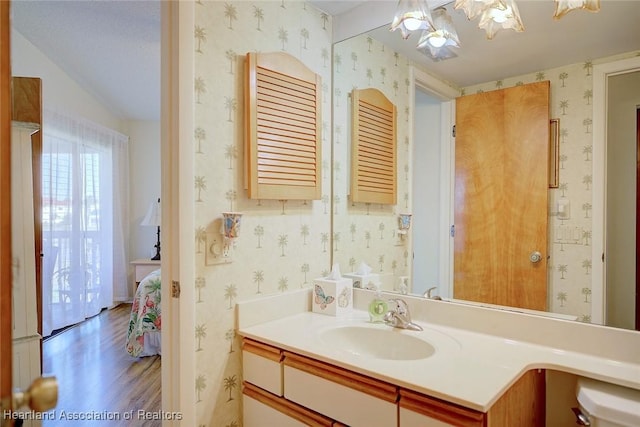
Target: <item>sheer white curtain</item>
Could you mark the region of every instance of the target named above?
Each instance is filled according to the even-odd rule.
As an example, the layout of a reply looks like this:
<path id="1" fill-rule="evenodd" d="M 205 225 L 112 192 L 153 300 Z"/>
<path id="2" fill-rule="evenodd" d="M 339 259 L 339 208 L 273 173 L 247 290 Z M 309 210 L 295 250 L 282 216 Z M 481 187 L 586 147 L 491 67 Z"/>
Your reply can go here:
<path id="1" fill-rule="evenodd" d="M 43 126 L 42 178 L 43 274 L 43 333 L 46 337 L 54 330 L 77 323 L 100 312 L 102 308 L 112 306 L 115 301 L 122 301 L 130 298 L 127 281 L 125 242 L 128 206 L 128 137 L 89 121 L 45 108 Z"/>

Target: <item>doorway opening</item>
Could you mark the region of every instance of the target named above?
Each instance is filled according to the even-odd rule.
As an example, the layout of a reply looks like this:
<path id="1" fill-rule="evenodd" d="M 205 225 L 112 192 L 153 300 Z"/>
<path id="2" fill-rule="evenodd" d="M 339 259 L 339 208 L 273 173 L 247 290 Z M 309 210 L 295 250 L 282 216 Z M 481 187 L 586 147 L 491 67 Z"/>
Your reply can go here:
<path id="1" fill-rule="evenodd" d="M 592 323 L 629 329 L 638 329 L 638 258 L 637 251 L 638 195 L 637 191 L 638 175 L 638 108 L 640 104 L 640 57 L 631 58 L 594 66 L 593 75 L 593 103 L 594 107 L 593 124 L 593 212 L 592 253 L 593 264 L 592 273 Z"/>
<path id="2" fill-rule="evenodd" d="M 458 95 L 457 91 L 418 69 L 412 68 L 413 89 L 411 93 L 413 97 L 414 112 L 410 126 L 411 138 L 414 142 L 412 157 L 414 175 L 412 179 L 412 193 L 414 219 L 411 234 L 422 236 L 412 241 L 414 247 L 412 275 L 411 280 L 413 293 L 424 295 L 431 287 L 432 296 L 449 297 L 453 296 L 453 244 L 449 229 L 453 223 L 453 167 L 455 147 L 455 140 L 452 130 L 455 119 L 455 99 Z M 421 237 L 429 234 L 429 239 Z M 433 238 L 432 242 L 424 242 Z"/>
<path id="3" fill-rule="evenodd" d="M 605 257 L 606 265 L 606 325 L 629 329 L 636 329 L 637 253 L 637 184 L 638 180 L 637 141 L 638 130 L 637 123 L 638 106 L 640 102 L 640 71 L 608 76 L 607 92 L 606 177 L 606 223 L 605 227 L 606 239 Z"/>
<path id="4" fill-rule="evenodd" d="M 412 233 L 420 238 L 413 239 L 413 254 L 414 258 L 412 275 L 413 281 L 412 291 L 423 296 L 429 289 L 432 295 L 438 295 L 442 297 L 449 297 L 447 286 L 440 287 L 439 271 L 441 254 L 439 237 L 440 219 L 440 210 L 432 207 L 439 206 L 441 181 L 440 152 L 441 117 L 440 108 L 441 101 L 427 93 L 417 86 L 415 92 L 413 153 L 412 210 L 413 216 Z"/>
<path id="5" fill-rule="evenodd" d="M 127 386 L 133 391 L 142 386 L 131 387 L 123 382 L 124 376 L 111 374 L 115 364 L 126 364 L 124 371 L 154 382 L 151 388 L 156 395 L 154 411 L 160 410 L 161 373 L 159 356 L 146 358 L 132 358 L 125 349 L 125 341 L 131 310 L 131 304 L 123 304 L 112 310 L 99 310 L 106 305 L 99 301 L 100 295 L 93 289 L 68 289 L 60 284 L 69 284 L 63 270 L 57 268 L 58 274 L 54 277 L 55 271 L 48 275 L 49 280 L 59 285 L 54 294 L 60 309 L 74 305 L 96 302 L 95 310 L 72 320 L 73 326 L 52 338 L 47 331 L 48 340 L 40 349 L 42 363 L 39 367 L 43 373 L 57 376 L 61 394 L 73 388 L 75 400 L 84 404 L 82 408 L 58 406 L 57 410 L 107 410 L 114 413 L 121 412 L 125 409 L 138 409 L 133 402 L 143 396 L 138 390 L 134 399 L 127 403 L 130 407 L 118 407 L 115 401 L 103 398 L 102 403 L 115 406 L 93 406 L 88 400 L 90 393 L 77 393 L 77 390 L 94 390 L 97 396 L 105 395 L 107 391 L 120 390 L 121 397 L 125 399 Z M 103 110 L 95 106 L 101 102 L 86 103 L 88 96 L 80 94 L 83 88 L 87 91 L 84 81 L 76 80 L 64 72 L 63 67 L 56 66 L 44 53 L 46 49 L 37 47 L 24 37 L 18 36 L 11 38 L 19 40 L 20 46 L 31 44 L 30 50 L 31 56 L 24 56 L 22 61 L 18 55 L 25 55 L 25 49 L 17 48 L 12 49 L 12 62 L 21 68 L 12 73 L 40 77 L 47 76 L 42 96 L 49 96 L 49 100 L 54 99 L 70 111 L 77 111 L 83 116 L 101 115 Z M 97 228 L 96 224 L 100 219 L 97 214 L 95 197 L 84 194 L 75 202 L 71 203 L 59 212 L 56 207 L 34 214 L 40 224 L 56 222 L 65 231 L 69 231 L 71 227 L 71 211 L 82 211 L 82 218 L 78 220 L 82 225 L 78 230 L 85 240 L 79 242 L 76 247 L 88 247 L 86 236 Z M 87 279 L 87 275 L 95 274 L 101 255 L 110 251 L 93 246 L 94 250 L 88 251 L 93 257 L 87 264 L 94 268 L 82 268 L 78 274 L 84 276 L 79 282 L 88 283 L 96 283 L 96 277 L 91 275 L 91 280 Z M 74 165 L 82 164 L 78 169 L 83 176 L 88 176 L 87 170 L 93 168 L 97 176 L 106 171 L 99 162 L 74 161 Z M 106 127 L 117 129 L 130 134 L 131 120 L 117 120 L 105 119 L 106 123 L 96 120 Z M 131 268 L 129 262 L 122 257 L 124 263 L 125 287 L 129 288 L 126 270 Z M 158 156 L 160 152 L 160 123 L 158 120 L 156 141 Z M 41 189 L 34 188 L 34 197 L 41 199 L 47 194 Z M 96 179 L 89 182 L 84 181 L 81 185 L 96 188 Z M 121 294 L 113 296 L 116 303 L 128 299 Z M 122 169 L 108 174 L 107 179 L 124 173 Z M 58 261 L 63 255 L 63 245 L 57 244 L 59 251 L 57 255 Z M 60 230 L 52 230 L 51 235 L 60 241 Z M 104 277 L 103 283 L 114 283 L 117 279 Z M 108 356 L 106 348 L 113 348 L 115 356 Z M 82 158 L 86 161 L 94 153 L 83 153 Z M 75 363 L 69 364 L 65 361 L 72 359 L 70 355 L 77 356 Z M 151 366 L 155 361 L 156 369 L 152 371 L 144 366 Z M 112 205 L 106 196 L 102 205 Z M 34 163 L 34 167 L 41 171 L 42 165 Z M 158 61 L 156 73 L 160 74 L 160 62 Z M 43 158 L 42 151 L 33 158 Z M 82 382 L 76 384 L 74 378 L 81 378 Z M 65 97 L 71 101 L 68 103 L 60 101 Z M 38 292 L 42 306 L 43 293 Z M 149 197 L 156 198 L 159 194 L 159 187 L 157 193 Z M 160 162 L 148 163 L 158 170 L 155 165 Z M 61 97 L 58 89 L 66 91 Z M 43 250 L 37 250 L 35 254 L 43 254 Z M 77 108 L 68 108 L 76 104 L 81 106 Z M 109 163 L 113 164 L 113 158 L 109 158 Z M 160 24 L 156 29 L 160 34 Z M 84 39 L 81 34 L 76 39 Z M 68 180 L 76 180 L 77 175 Z M 135 212 L 131 216 L 135 222 Z M 104 105 L 104 111 L 110 110 Z M 64 253 L 73 252 L 73 248 Z M 42 317 L 38 323 L 42 326 Z M 113 122 L 120 125 L 114 127 Z M 148 192 L 156 193 L 155 189 Z M 118 278 L 118 283 L 124 282 Z M 63 398 L 60 403 L 65 404 Z"/>

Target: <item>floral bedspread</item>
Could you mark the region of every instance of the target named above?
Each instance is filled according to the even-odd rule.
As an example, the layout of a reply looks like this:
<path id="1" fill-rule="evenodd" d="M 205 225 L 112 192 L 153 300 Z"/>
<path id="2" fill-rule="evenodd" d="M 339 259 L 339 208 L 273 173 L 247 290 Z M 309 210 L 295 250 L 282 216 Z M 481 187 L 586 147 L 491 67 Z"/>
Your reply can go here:
<path id="1" fill-rule="evenodd" d="M 160 268 L 148 274 L 139 284 L 133 301 L 126 341 L 126 349 L 129 354 L 134 357 L 138 357 L 144 349 L 145 333 L 150 332 L 159 332 L 161 329 L 161 283 Z"/>

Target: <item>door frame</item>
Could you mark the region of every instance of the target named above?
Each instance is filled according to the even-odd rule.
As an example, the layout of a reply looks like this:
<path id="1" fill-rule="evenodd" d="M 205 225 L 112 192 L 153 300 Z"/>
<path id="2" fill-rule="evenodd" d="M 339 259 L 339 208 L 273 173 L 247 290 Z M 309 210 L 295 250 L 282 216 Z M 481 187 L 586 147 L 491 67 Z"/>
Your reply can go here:
<path id="1" fill-rule="evenodd" d="M 606 245 L 606 151 L 607 125 L 607 91 L 608 77 L 632 72 L 640 71 L 640 58 L 638 56 L 593 66 L 593 122 L 592 161 L 593 165 L 592 194 L 593 201 L 592 206 L 592 287 L 591 323 L 604 325 L 606 317 L 606 258 L 604 257 Z"/>
<path id="2" fill-rule="evenodd" d="M 11 30 L 10 19 L 10 2 L 0 1 L 0 192 L 4 197 L 0 198 L 0 410 L 4 410 L 5 399 L 10 398 L 12 391 L 12 358 L 13 354 L 12 343 L 12 268 L 11 237 L 11 197 L 5 197 L 11 194 L 11 167 L 10 154 L 11 122 L 11 67 L 10 34 Z M 5 425 L 4 421 L 0 420 L 0 425 Z"/>
<path id="3" fill-rule="evenodd" d="M 162 408 L 165 413 L 180 412 L 181 420 L 163 418 L 162 427 L 186 425 L 196 425 L 195 367 L 195 291 L 194 284 L 195 266 L 193 262 L 194 220 L 193 152 L 194 112 L 193 83 L 195 51 L 193 33 L 195 18 L 195 8 L 192 2 L 161 2 L 161 155 L 162 243 L 163 251 L 161 273 L 163 278 L 162 295 L 164 324 L 162 330 L 162 351 L 163 361 L 161 370 L 162 388 Z M 178 296 L 171 295 L 174 288 Z"/>
<path id="4" fill-rule="evenodd" d="M 640 106 L 636 106 L 636 111 L 636 245 L 635 243 L 636 251 L 636 266 L 635 270 L 636 274 L 635 283 L 635 308 L 635 329 L 640 331 L 640 309 L 637 308 L 640 307 Z"/>
<path id="5" fill-rule="evenodd" d="M 455 141 L 452 131 L 455 120 L 456 98 L 460 95 L 459 91 L 411 65 L 409 72 L 411 84 L 409 105 L 415 106 L 415 93 L 417 88 L 441 101 L 440 170 L 440 212 L 439 237 L 440 253 L 448 256 L 441 256 L 438 271 L 439 281 L 438 285 L 441 290 L 441 297 L 450 297 L 453 293 L 453 258 L 454 254 L 453 239 L 450 233 L 451 227 L 454 223 Z M 409 130 L 409 139 L 414 142 L 414 124 L 415 118 L 413 113 L 410 117 Z M 413 194 L 413 181 L 410 182 L 409 194 Z"/>

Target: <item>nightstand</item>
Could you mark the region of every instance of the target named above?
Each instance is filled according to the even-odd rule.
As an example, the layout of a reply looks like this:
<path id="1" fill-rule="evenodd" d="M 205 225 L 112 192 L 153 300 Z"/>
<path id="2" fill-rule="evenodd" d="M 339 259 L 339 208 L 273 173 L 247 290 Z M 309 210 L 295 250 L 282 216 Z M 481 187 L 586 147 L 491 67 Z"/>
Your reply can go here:
<path id="1" fill-rule="evenodd" d="M 142 279 L 151 272 L 161 267 L 161 260 L 140 259 L 135 260 L 130 262 L 134 267 L 134 274 L 136 286 L 139 284 Z"/>

